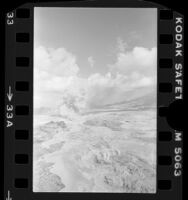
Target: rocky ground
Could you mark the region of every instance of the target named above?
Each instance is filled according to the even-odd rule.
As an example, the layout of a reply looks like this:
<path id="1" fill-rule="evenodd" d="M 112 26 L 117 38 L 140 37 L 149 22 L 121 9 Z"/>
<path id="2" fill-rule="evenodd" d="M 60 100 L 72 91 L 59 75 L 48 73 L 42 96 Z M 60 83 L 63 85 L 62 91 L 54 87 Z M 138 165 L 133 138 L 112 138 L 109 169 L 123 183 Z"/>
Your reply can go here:
<path id="1" fill-rule="evenodd" d="M 114 192 L 137 193 L 156 193 L 156 114 L 154 110 L 147 110 L 139 111 L 135 110 L 131 111 L 125 111 L 99 112 L 76 116 L 67 118 L 62 116 L 47 116 L 37 115 L 35 118 L 34 132 L 33 181 L 33 192 Z"/>

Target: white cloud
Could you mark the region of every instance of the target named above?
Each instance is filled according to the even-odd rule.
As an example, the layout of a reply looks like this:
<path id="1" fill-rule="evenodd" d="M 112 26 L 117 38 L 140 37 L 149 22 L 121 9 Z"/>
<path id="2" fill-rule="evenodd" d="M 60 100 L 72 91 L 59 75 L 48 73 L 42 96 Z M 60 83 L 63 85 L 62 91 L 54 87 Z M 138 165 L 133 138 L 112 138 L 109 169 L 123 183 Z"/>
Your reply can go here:
<path id="1" fill-rule="evenodd" d="M 141 47 L 136 47 L 131 51 L 119 51 L 117 55 L 117 59 L 115 63 L 110 65 L 108 72 L 104 75 L 97 73 L 91 75 L 87 78 L 82 78 L 78 77 L 79 67 L 76 62 L 76 58 L 74 55 L 63 48 L 55 49 L 47 49 L 44 47 L 39 47 L 35 49 L 35 64 L 34 89 L 35 107 L 54 107 L 63 102 L 63 99 L 70 99 L 74 103 L 73 108 L 79 108 L 83 109 L 99 107 L 117 102 L 129 100 L 143 96 L 153 91 L 156 83 L 156 77 L 157 55 L 156 48 L 149 49 Z M 94 63 L 93 57 L 89 57 L 88 62 Z M 62 105 L 61 109 L 65 109 Z"/>
<path id="2" fill-rule="evenodd" d="M 94 59 L 91 55 L 89 58 L 88 56 L 88 60 L 90 67 L 91 65 L 92 69 L 95 63 Z"/>
<path id="3" fill-rule="evenodd" d="M 73 54 L 69 52 L 64 48 L 53 49 L 51 48 L 47 48 L 40 46 L 38 47 L 36 47 L 34 51 L 34 64 L 36 69 L 41 69 L 39 70 L 45 71 L 51 74 L 59 76 L 75 76 L 79 72 L 79 68 L 77 64 L 76 63 L 76 58 Z"/>
<path id="4" fill-rule="evenodd" d="M 76 58 L 73 54 L 69 52 L 64 48 L 53 49 L 51 48 L 46 48 L 42 46 L 38 46 L 40 47 L 35 47 L 34 52 L 34 93 L 35 105 L 36 107 L 45 106 L 43 107 L 48 106 L 52 107 L 56 105 L 58 101 L 57 100 L 60 96 L 62 91 L 64 90 L 70 85 L 73 78 L 76 77 L 79 71 L 79 68 L 76 62 Z"/>
<path id="5" fill-rule="evenodd" d="M 117 40 L 117 47 L 118 51 L 122 52 L 126 52 L 124 51 L 128 48 L 128 44 L 124 41 L 123 40 L 121 37 L 118 37 Z"/>
<path id="6" fill-rule="evenodd" d="M 157 73 L 156 75 L 157 69 L 157 52 L 155 47 L 151 49 L 140 47 L 136 47 L 131 51 L 125 51 L 122 45 L 122 41 L 120 39 L 119 42 L 121 48 L 117 55 L 117 60 L 114 64 L 109 66 L 109 71 L 106 75 L 96 74 L 91 75 L 88 79 L 88 83 L 90 88 L 88 91 L 87 102 L 90 107 L 94 107 L 101 106 L 108 104 L 112 104 L 116 102 L 124 101 L 139 97 L 139 96 L 143 96 L 151 92 L 155 92 L 156 81 Z"/>
<path id="7" fill-rule="evenodd" d="M 147 76 L 154 75 L 156 74 L 157 64 L 157 52 L 155 47 L 150 49 L 142 47 L 135 47 L 132 51 L 128 51 L 123 53 L 122 52 L 118 53 L 117 58 L 117 62 L 113 65 L 110 66 L 111 71 L 115 73 L 117 72 L 130 76 L 134 73 L 142 74 L 143 75 Z"/>
<path id="8" fill-rule="evenodd" d="M 88 88 L 87 96 L 86 100 L 87 100 L 86 105 L 90 107 L 90 108 L 94 108 L 101 107 L 105 105 L 112 104 L 124 101 L 128 101 L 132 99 L 141 97 L 153 92 L 155 92 L 155 85 L 153 82 L 153 77 L 147 77 L 145 76 L 141 77 L 140 75 L 131 77 L 120 74 L 116 74 L 115 76 L 112 76 L 110 72 L 105 75 L 95 74 L 89 77 L 88 82 Z"/>

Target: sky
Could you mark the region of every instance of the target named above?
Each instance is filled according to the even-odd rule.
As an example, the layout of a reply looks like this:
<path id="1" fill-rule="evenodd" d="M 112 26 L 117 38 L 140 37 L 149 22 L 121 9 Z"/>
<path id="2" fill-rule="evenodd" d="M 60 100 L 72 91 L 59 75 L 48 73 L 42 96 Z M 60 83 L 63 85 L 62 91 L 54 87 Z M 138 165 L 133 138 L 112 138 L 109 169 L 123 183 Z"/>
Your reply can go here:
<path id="1" fill-rule="evenodd" d="M 34 9 L 34 89 L 35 107 L 49 106 L 51 107 L 62 102 L 62 98 L 66 95 L 71 96 L 79 107 L 95 108 L 102 105 L 111 104 L 129 99 L 137 98 L 140 95 L 145 95 L 152 91 L 155 93 L 156 79 L 157 53 L 157 10 L 154 8 L 44 8 L 38 7 Z"/>

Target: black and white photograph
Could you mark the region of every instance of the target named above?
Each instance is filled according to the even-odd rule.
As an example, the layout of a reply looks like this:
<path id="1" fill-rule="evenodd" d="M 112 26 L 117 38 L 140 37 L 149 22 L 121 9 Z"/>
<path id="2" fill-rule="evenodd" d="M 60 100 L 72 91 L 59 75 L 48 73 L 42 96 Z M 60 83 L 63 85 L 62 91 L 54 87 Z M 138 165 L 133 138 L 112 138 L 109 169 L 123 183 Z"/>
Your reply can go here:
<path id="1" fill-rule="evenodd" d="M 108 8 L 34 7 L 34 46 L 33 113 L 33 192 L 56 192 L 111 193 L 156 193 L 157 168 L 156 164 L 157 154 L 157 69 L 157 8 Z"/>

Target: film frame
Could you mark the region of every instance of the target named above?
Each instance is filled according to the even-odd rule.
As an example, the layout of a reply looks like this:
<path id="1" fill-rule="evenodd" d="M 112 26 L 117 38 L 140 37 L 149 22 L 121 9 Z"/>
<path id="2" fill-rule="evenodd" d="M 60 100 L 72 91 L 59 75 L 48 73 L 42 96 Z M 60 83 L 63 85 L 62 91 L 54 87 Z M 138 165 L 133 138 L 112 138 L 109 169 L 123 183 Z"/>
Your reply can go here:
<path id="1" fill-rule="evenodd" d="M 175 199 L 182 199 L 182 165 L 183 131 L 175 129 L 170 121 L 169 116 L 170 105 L 178 104 L 183 98 L 183 58 L 184 48 L 183 46 L 184 20 L 183 16 L 162 6 L 146 2 L 134 1 L 129 2 L 117 1 L 116 2 L 110 1 L 87 1 L 83 2 L 46 3 L 30 4 L 26 4 L 7 14 L 6 23 L 6 58 L 5 81 L 5 103 L 6 107 L 5 116 L 5 138 L 4 189 L 5 199 L 58 199 L 73 199 L 77 198 L 88 199 L 141 199 L 164 199 L 168 198 Z M 33 9 L 35 6 L 40 7 L 109 7 L 158 8 L 158 45 L 157 82 L 158 86 L 157 93 L 157 179 L 157 194 L 108 193 L 106 194 L 99 193 L 32 193 L 32 166 L 33 138 L 32 134 L 33 130 L 33 39 Z M 181 43 L 177 48 L 177 42 Z"/>

